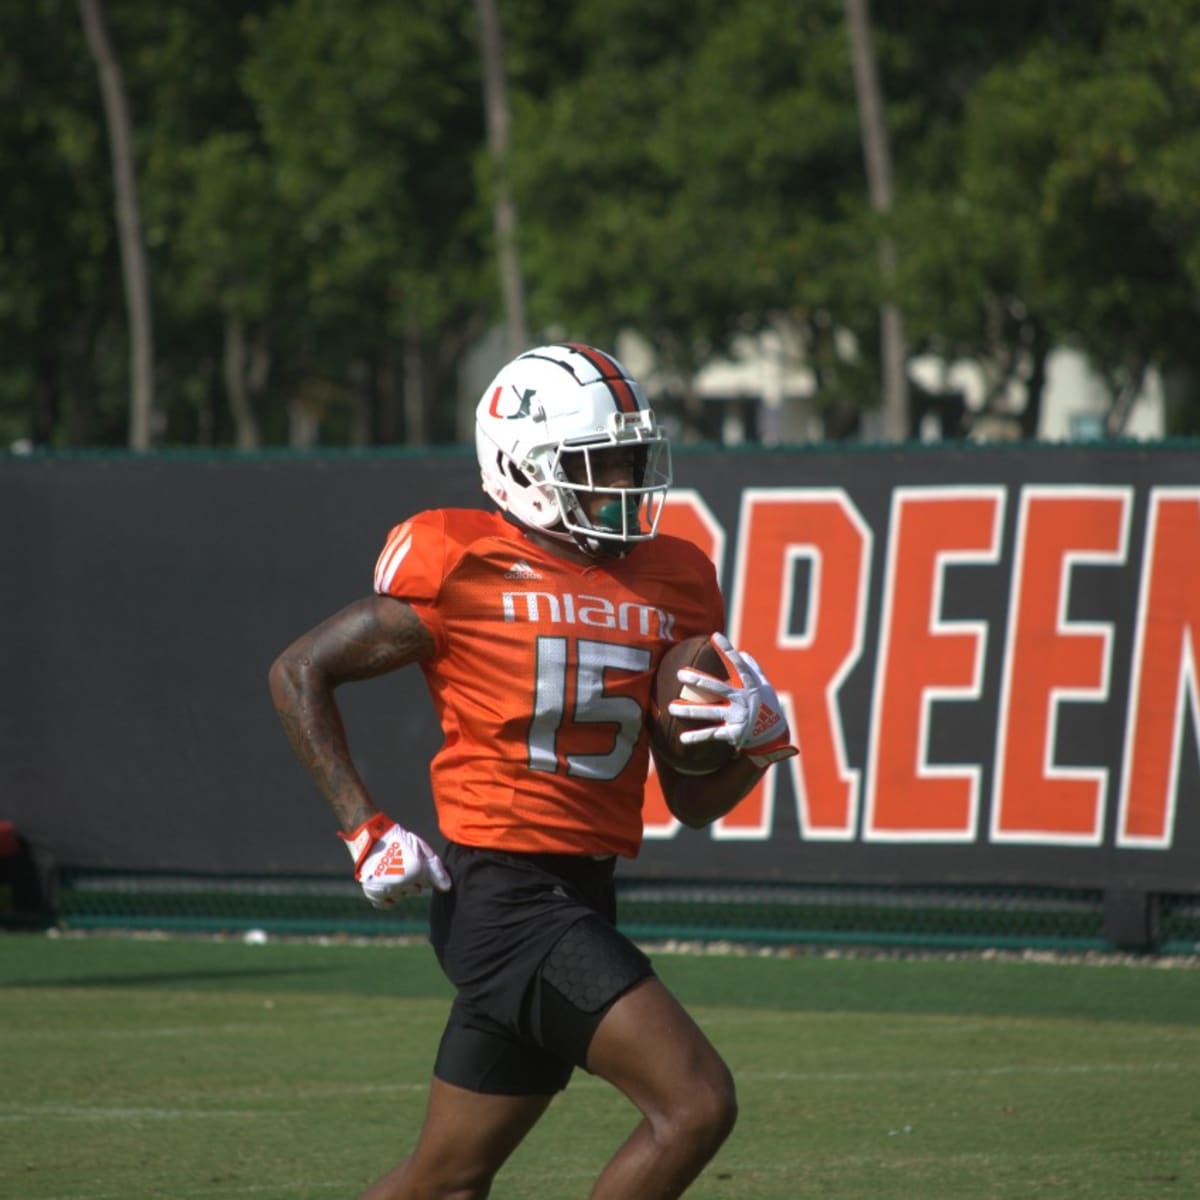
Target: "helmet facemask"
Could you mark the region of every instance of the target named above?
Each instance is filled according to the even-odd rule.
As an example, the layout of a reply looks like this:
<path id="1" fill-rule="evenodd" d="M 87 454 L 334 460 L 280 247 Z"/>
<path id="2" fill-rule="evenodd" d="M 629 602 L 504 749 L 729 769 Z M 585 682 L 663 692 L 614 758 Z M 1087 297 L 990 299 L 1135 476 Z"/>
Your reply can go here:
<path id="1" fill-rule="evenodd" d="M 669 443 L 659 434 L 648 411 L 633 414 L 614 414 L 621 428 L 606 440 L 559 444 L 551 466 L 552 485 L 564 530 L 589 554 L 600 556 L 622 555 L 636 543 L 655 537 L 671 475 Z M 598 466 L 606 455 L 623 453 L 630 449 L 634 457 L 632 484 L 608 485 L 597 482 Z M 610 497 L 588 516 L 588 498 L 592 496 Z"/>

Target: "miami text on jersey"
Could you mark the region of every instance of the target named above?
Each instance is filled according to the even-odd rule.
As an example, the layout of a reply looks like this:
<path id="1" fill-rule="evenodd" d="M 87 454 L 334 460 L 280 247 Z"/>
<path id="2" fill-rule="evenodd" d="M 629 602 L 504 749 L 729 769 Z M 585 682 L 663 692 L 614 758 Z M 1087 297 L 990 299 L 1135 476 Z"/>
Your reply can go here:
<path id="1" fill-rule="evenodd" d="M 634 629 L 643 636 L 670 640 L 675 626 L 675 615 L 659 607 L 626 601 L 618 604 L 603 596 L 566 593 L 558 595 L 548 591 L 505 591 L 502 595 L 505 622 L 525 620 L 534 623 L 581 625 L 629 632 Z"/>

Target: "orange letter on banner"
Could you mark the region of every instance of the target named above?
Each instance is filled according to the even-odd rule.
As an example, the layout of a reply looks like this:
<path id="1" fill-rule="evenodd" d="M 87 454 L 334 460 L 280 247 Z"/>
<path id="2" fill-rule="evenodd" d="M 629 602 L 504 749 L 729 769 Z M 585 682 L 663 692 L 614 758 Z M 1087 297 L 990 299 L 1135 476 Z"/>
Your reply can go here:
<path id="1" fill-rule="evenodd" d="M 1131 489 L 1120 487 L 1025 487 L 1014 555 L 1014 577 L 1000 709 L 991 833 L 993 841 L 1096 845 L 1103 837 L 1103 809 L 1108 772 L 1106 768 L 1054 766 L 1059 706 L 1068 701 L 1101 701 L 1109 698 L 1112 630 L 1111 623 L 1072 621 L 1069 616 L 1073 567 L 1084 564 L 1117 565 L 1125 561 Z"/>
<path id="2" fill-rule="evenodd" d="M 687 539 L 702 549 L 713 563 L 719 580 L 725 551 L 725 533 L 698 492 L 690 489 L 678 489 L 668 494 L 659 527 L 661 532 Z M 666 839 L 674 836 L 681 826 L 668 809 L 652 760 L 644 796 L 643 813 L 644 836 L 649 839 Z"/>
<path id="3" fill-rule="evenodd" d="M 743 494 L 729 635 L 736 648 L 751 652 L 778 693 L 800 755 L 771 768 L 763 780 L 731 813 L 713 825 L 714 838 L 765 839 L 770 835 L 778 773 L 788 771 L 798 803 L 800 833 L 809 839 L 848 840 L 855 835 L 859 772 L 848 767 L 836 693 L 861 653 L 866 604 L 871 532 L 848 496 L 840 489 L 747 489 Z M 809 584 L 802 613 L 794 613 L 796 568 L 807 566 Z"/>
<path id="4" fill-rule="evenodd" d="M 955 564 L 996 562 L 998 554 L 1005 493 L 997 487 L 896 488 L 893 497 L 870 740 L 864 840 L 972 841 L 977 830 L 980 767 L 961 765 L 932 766 L 928 761 L 933 703 L 979 700 L 987 629 L 982 621 L 950 621 L 941 617 L 944 569 Z"/>
<path id="5" fill-rule="evenodd" d="M 1169 849 L 1173 837 L 1184 714 L 1189 710 L 1194 734 L 1200 740 L 1200 700 L 1197 677 L 1197 649 L 1200 644 L 1200 489 L 1158 488 L 1152 490 L 1141 581 L 1124 759 L 1124 773 L 1117 833 L 1118 846 L 1152 849 Z"/>

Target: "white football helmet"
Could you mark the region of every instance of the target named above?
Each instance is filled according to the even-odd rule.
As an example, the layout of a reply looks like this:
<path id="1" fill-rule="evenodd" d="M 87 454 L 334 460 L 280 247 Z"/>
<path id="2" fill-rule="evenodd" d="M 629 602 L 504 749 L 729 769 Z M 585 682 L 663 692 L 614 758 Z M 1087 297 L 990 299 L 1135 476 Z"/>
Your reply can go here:
<path id="1" fill-rule="evenodd" d="M 593 556 L 622 555 L 638 542 L 654 538 L 671 477 L 670 446 L 656 422 L 640 386 L 614 357 L 589 346 L 573 342 L 530 349 L 505 366 L 488 387 L 476 409 L 476 446 L 484 490 L 500 508 L 520 522 L 556 539 L 571 541 Z M 618 445 L 641 449 L 633 487 L 595 486 L 592 454 Z M 581 492 L 612 494 L 612 501 L 601 506 L 596 520 L 589 520 L 578 498 Z"/>

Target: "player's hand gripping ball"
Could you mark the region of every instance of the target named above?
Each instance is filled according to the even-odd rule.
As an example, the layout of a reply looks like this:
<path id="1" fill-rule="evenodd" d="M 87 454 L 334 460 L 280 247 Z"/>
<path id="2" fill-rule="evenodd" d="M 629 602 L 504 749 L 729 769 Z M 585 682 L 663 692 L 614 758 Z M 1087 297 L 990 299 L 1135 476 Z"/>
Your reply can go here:
<path id="1" fill-rule="evenodd" d="M 729 755 L 740 754 L 762 769 L 798 753 L 797 747 L 791 745 L 789 727 L 778 696 L 755 659 L 750 654 L 736 650 L 719 631 L 707 639 L 690 639 L 671 650 L 660 668 L 655 697 L 659 707 L 655 721 L 662 746 L 659 754 L 681 773 L 706 774 L 722 766 L 716 746 L 724 748 Z M 675 651 L 693 661 L 679 664 L 667 661 Z M 679 693 L 672 698 L 668 691 L 672 668 Z M 663 719 L 662 702 L 665 698 L 667 719 Z M 704 640 L 708 649 L 692 644 Z"/>
<path id="2" fill-rule="evenodd" d="M 681 775 L 707 775 L 725 766 L 736 755 L 736 748 L 727 742 L 711 740 L 688 744 L 681 739 L 684 732 L 701 728 L 712 721 L 691 720 L 673 715 L 669 710 L 670 702 L 680 700 L 701 704 L 717 701 L 719 697 L 703 691 L 695 684 L 682 682 L 677 675 L 681 668 L 693 669 L 721 680 L 728 679 L 726 664 L 708 636 L 699 635 L 679 642 L 668 649 L 661 661 L 654 681 L 651 710 L 650 737 L 656 755 Z"/>

